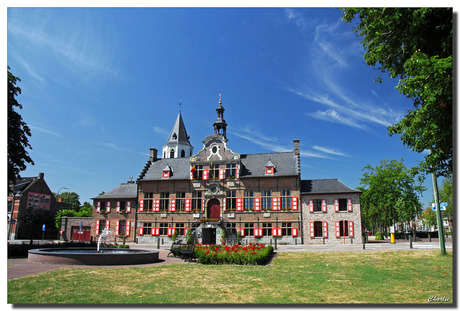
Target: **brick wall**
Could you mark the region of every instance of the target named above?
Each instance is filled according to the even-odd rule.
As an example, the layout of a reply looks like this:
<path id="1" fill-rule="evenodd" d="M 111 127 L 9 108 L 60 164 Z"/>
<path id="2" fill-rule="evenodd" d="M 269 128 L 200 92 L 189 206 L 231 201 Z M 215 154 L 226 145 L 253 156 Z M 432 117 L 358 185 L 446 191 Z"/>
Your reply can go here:
<path id="1" fill-rule="evenodd" d="M 360 208 L 360 195 L 355 193 L 348 194 L 334 194 L 302 195 L 301 201 L 303 214 L 303 224 L 304 240 L 305 244 L 357 244 L 363 243 L 362 242 L 361 209 Z M 347 236 L 336 237 L 336 222 L 340 222 L 340 221 L 353 222 L 353 237 Z M 316 222 L 327 222 L 327 237 L 310 237 L 310 224 Z M 335 199 L 351 199 L 352 205 L 352 211 L 335 211 Z M 320 211 L 310 212 L 309 206 L 310 200 L 326 200 L 326 212 Z M 346 231 L 350 231 L 348 227 Z"/>

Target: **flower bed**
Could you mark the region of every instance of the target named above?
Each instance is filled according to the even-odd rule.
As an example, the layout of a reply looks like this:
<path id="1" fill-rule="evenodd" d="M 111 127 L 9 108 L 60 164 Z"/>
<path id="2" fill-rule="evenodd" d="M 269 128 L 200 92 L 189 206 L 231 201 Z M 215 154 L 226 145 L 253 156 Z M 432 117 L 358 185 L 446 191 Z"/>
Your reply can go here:
<path id="1" fill-rule="evenodd" d="M 237 245 L 213 245 L 195 244 L 194 256 L 199 259 L 199 262 L 203 264 L 225 264 L 248 265 L 259 265 L 264 264 L 268 261 L 269 257 L 273 252 L 273 246 L 269 245 L 261 244 Z"/>

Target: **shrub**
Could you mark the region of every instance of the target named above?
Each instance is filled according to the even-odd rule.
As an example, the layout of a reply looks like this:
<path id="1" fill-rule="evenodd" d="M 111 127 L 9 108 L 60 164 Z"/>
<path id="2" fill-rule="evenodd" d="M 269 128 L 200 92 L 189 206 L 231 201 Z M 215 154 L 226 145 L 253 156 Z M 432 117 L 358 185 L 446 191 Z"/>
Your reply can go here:
<path id="1" fill-rule="evenodd" d="M 266 246 L 263 244 L 250 244 L 246 246 L 238 245 L 211 245 L 195 244 L 194 256 L 203 264 L 222 264 L 253 265 L 257 265 L 264 264 L 268 261 L 269 257 L 273 252 L 273 245 Z"/>
<path id="2" fill-rule="evenodd" d="M 384 240 L 384 236 L 383 236 L 382 232 L 377 232 L 375 236 L 375 240 Z"/>

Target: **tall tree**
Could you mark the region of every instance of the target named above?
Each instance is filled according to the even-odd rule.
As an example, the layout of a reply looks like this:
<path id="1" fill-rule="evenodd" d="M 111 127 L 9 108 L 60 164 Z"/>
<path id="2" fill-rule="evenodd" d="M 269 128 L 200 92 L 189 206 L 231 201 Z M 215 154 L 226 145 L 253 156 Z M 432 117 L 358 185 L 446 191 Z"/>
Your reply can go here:
<path id="1" fill-rule="evenodd" d="M 388 73 L 391 78 L 400 78 L 397 87 L 400 93 L 413 100 L 413 106 L 399 123 L 388 127 L 389 135 L 400 134 L 402 142 L 416 152 L 431 150 L 431 154 L 426 156 L 421 165 L 426 172 L 434 172 L 441 176 L 447 176 L 452 173 L 452 151 L 453 137 L 452 114 L 452 86 L 453 82 L 452 57 L 453 12 L 451 8 L 347 8 L 342 10 L 344 14 L 343 20 L 350 22 L 357 20 L 357 24 L 354 28 L 355 33 L 363 38 L 361 42 L 365 50 L 364 59 L 369 66 L 376 66 L 381 73 L 377 80 L 381 82 L 382 73 Z"/>
<path id="2" fill-rule="evenodd" d="M 16 179 L 20 177 L 20 171 L 26 170 L 26 163 L 35 164 L 28 153 L 27 148 L 33 149 L 32 148 L 29 143 L 28 139 L 31 135 L 30 129 L 23 120 L 21 115 L 15 110 L 17 108 L 22 109 L 22 105 L 18 103 L 16 97 L 21 93 L 21 89 L 15 85 L 16 83 L 21 80 L 10 72 L 10 67 L 8 67 L 8 137 L 8 145 L 7 149 L 8 153 L 8 183 L 14 183 Z"/>
<path id="3" fill-rule="evenodd" d="M 63 192 L 59 194 L 53 193 L 56 199 L 62 199 L 60 200 L 64 203 L 70 204 L 74 210 L 79 211 L 81 205 L 79 200 L 80 198 L 78 194 L 74 192 Z"/>
<path id="4" fill-rule="evenodd" d="M 406 168 L 403 161 L 391 160 L 382 160 L 379 166 L 373 167 L 369 165 L 363 169 L 364 172 L 360 182 L 359 190 L 363 191 L 361 198 L 361 202 L 362 216 L 364 225 L 379 230 L 387 227 L 396 222 L 408 222 L 414 219 L 414 216 L 420 213 L 421 207 L 419 196 L 426 188 L 422 185 L 424 179 L 424 175 L 420 174 L 417 168 Z"/>

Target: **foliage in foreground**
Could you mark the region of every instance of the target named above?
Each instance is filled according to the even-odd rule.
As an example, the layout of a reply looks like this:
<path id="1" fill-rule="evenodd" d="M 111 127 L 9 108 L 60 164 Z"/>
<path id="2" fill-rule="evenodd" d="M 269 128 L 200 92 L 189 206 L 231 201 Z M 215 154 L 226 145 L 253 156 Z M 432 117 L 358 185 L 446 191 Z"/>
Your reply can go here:
<path id="1" fill-rule="evenodd" d="M 248 245 L 211 245 L 195 244 L 194 256 L 199 259 L 199 262 L 203 264 L 225 264 L 248 265 L 258 265 L 265 264 L 274 250 L 272 245 L 265 246 L 265 244 L 250 244 Z"/>
<path id="2" fill-rule="evenodd" d="M 436 301 L 428 302 L 429 297 L 448 298 L 448 304 L 455 303 L 453 294 L 452 251 L 446 256 L 440 256 L 439 250 L 383 252 L 378 251 L 342 252 L 279 252 L 270 265 L 202 265 L 194 263 L 182 263 L 136 267 L 98 268 L 64 268 L 8 281 L 8 303 L 17 304 L 76 304 L 237 304 L 423 304 L 432 305 Z"/>

